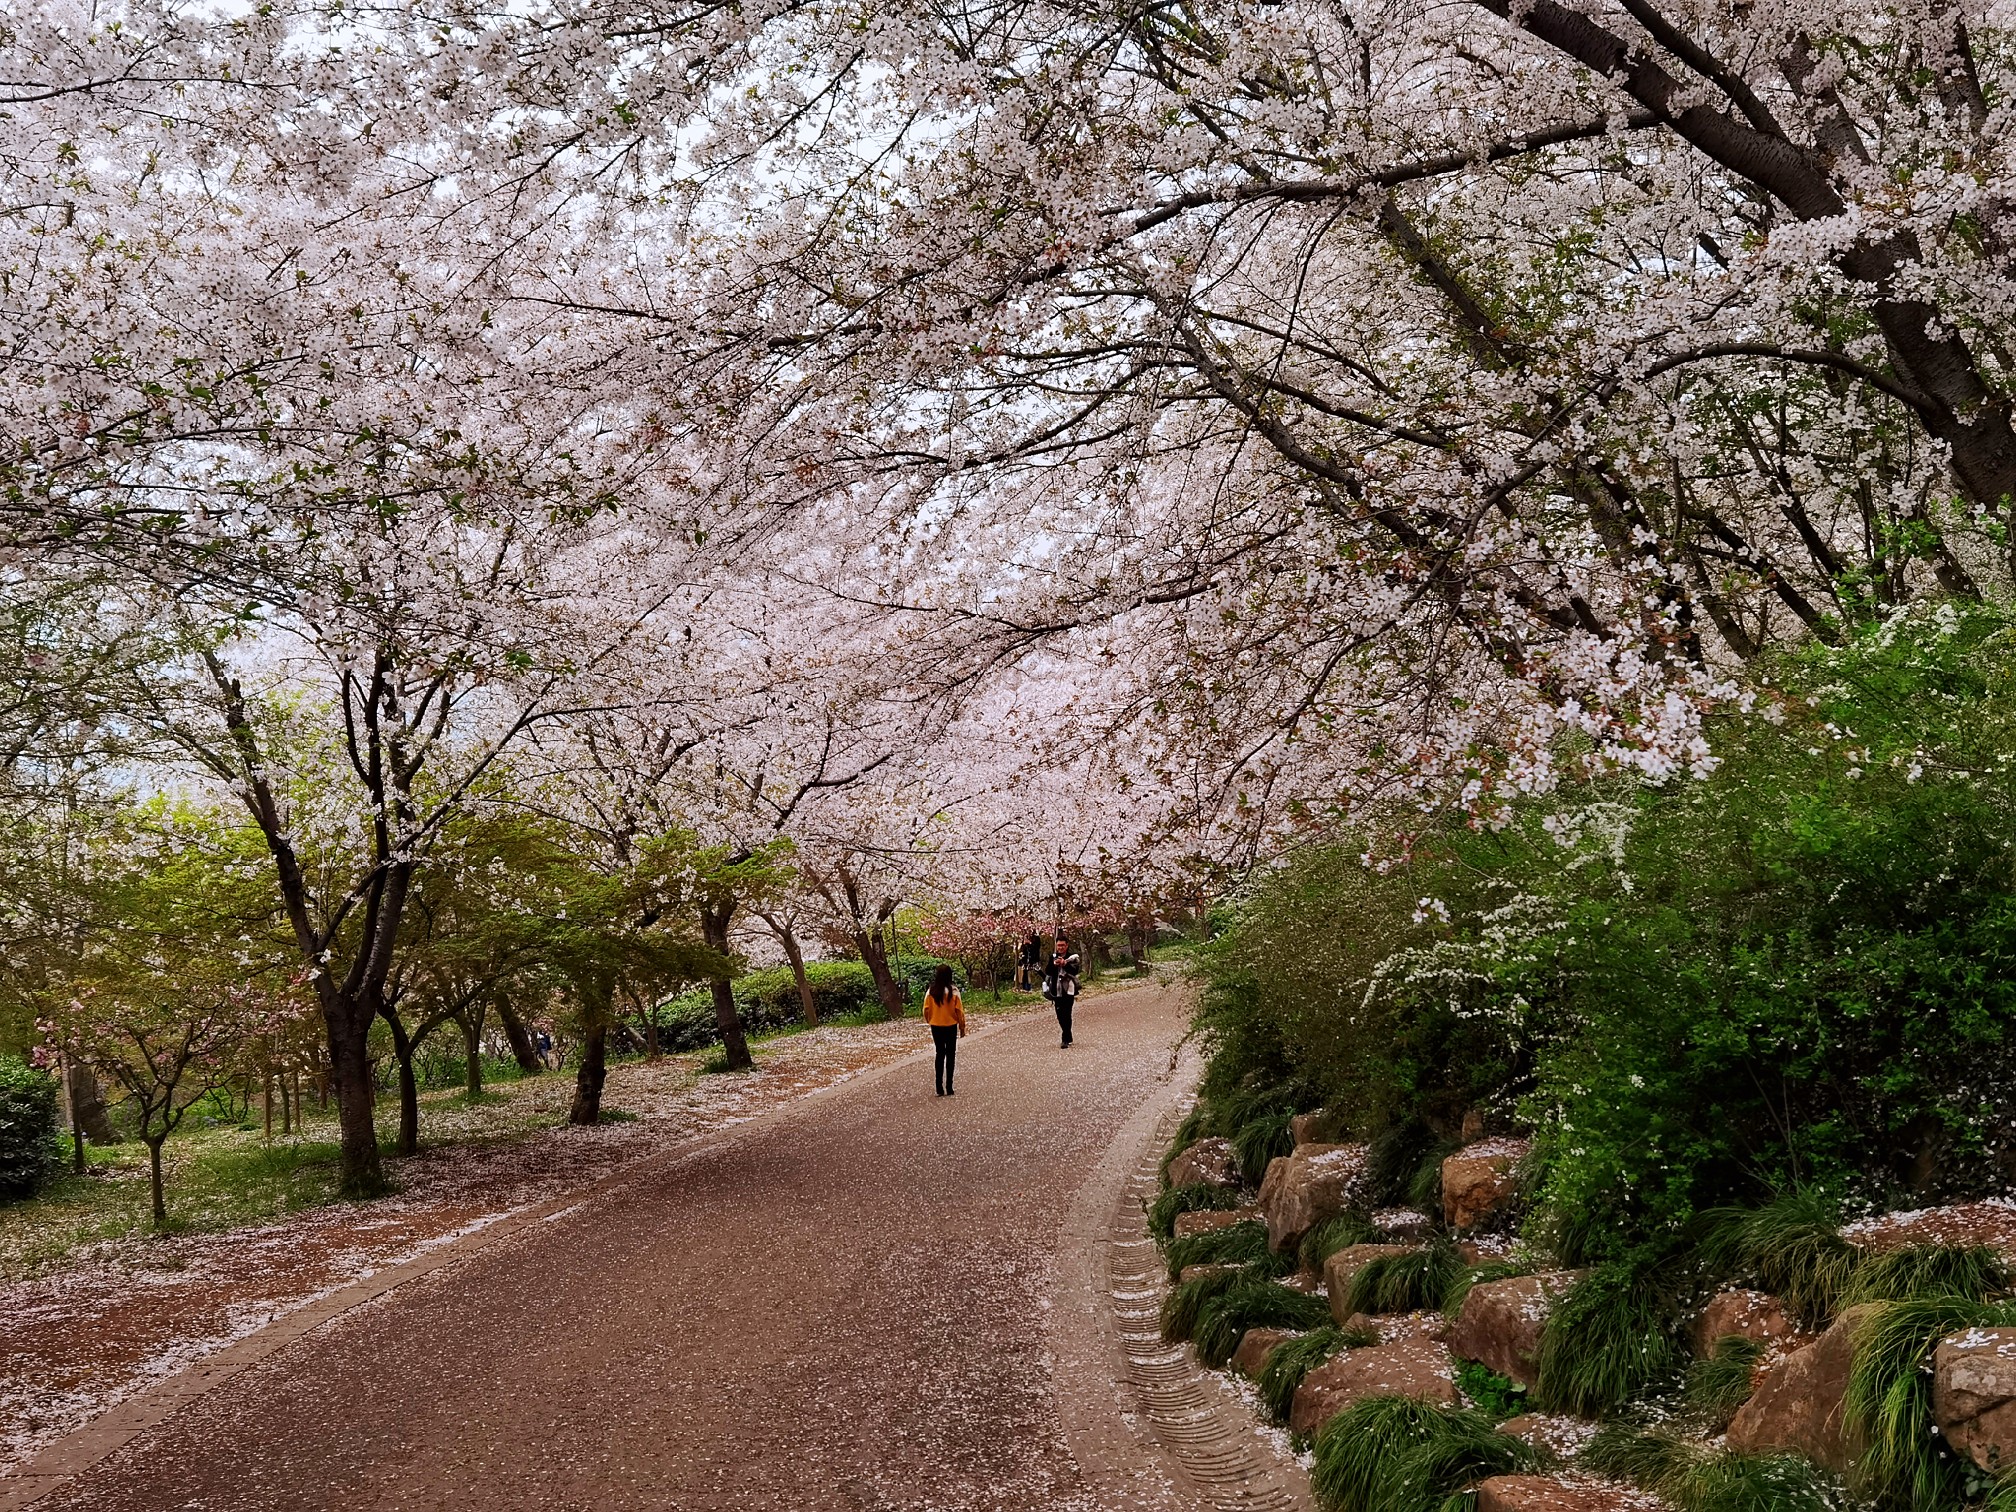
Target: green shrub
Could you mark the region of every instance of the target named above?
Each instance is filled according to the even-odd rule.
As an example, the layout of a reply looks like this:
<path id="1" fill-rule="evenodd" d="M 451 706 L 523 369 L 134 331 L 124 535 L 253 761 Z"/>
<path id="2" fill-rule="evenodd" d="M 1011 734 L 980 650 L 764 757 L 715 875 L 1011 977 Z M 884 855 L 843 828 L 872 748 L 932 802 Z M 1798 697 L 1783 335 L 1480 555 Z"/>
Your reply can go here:
<path id="1" fill-rule="evenodd" d="M 1497 1422 L 1525 1413 L 1530 1407 L 1526 1387 L 1476 1361 L 1459 1361 L 1455 1377 L 1456 1386 L 1469 1401 Z"/>
<path id="2" fill-rule="evenodd" d="M 1439 1241 L 1405 1254 L 1380 1256 L 1360 1268 L 1352 1279 L 1345 1303 L 1347 1311 L 1373 1314 L 1442 1309 L 1465 1268 L 1453 1243 Z"/>
<path id="3" fill-rule="evenodd" d="M 1679 1364 L 1672 1299 L 1661 1294 L 1644 1266 L 1614 1262 L 1595 1269 L 1556 1301 L 1545 1326 L 1540 1353 L 1536 1395 L 1548 1408 L 1586 1417 L 1603 1417 L 1649 1387 L 1673 1375 Z"/>
<path id="4" fill-rule="evenodd" d="M 1250 1270 L 1230 1286 L 1206 1298 L 1199 1311 L 1192 1338 L 1203 1364 L 1216 1369 L 1227 1364 L 1247 1329 L 1264 1327 L 1304 1331 L 1324 1326 L 1332 1316 L 1323 1298 L 1294 1289 Z"/>
<path id="5" fill-rule="evenodd" d="M 0 1201 L 33 1196 L 60 1166 L 62 1155 L 58 1141 L 56 1084 L 50 1076 L 13 1057 L 0 1057 Z"/>
<path id="6" fill-rule="evenodd" d="M 1406 1397 L 1376 1397 L 1359 1401 L 1333 1417 L 1315 1436 L 1312 1483 L 1319 1503 L 1330 1512 L 1441 1512 L 1450 1498 L 1480 1479 L 1537 1468 L 1541 1457 L 1531 1446 L 1501 1433 L 1487 1415 L 1472 1409 L 1445 1409 Z"/>
<path id="7" fill-rule="evenodd" d="M 1196 1183 L 1191 1185 L 1164 1189 L 1147 1208 L 1147 1224 L 1150 1234 L 1159 1241 L 1166 1243 L 1172 1239 L 1174 1220 L 1180 1213 L 1201 1210 L 1230 1210 L 1241 1206 L 1241 1195 L 1236 1191 L 1206 1183 Z"/>
<path id="8" fill-rule="evenodd" d="M 1191 1265 L 1223 1263 L 1261 1266 L 1278 1273 L 1293 1268 L 1293 1257 L 1275 1255 L 1269 1250 L 1267 1228 L 1263 1222 L 1244 1221 L 1204 1233 L 1171 1240 L 1165 1248 L 1164 1256 L 1171 1279 Z"/>

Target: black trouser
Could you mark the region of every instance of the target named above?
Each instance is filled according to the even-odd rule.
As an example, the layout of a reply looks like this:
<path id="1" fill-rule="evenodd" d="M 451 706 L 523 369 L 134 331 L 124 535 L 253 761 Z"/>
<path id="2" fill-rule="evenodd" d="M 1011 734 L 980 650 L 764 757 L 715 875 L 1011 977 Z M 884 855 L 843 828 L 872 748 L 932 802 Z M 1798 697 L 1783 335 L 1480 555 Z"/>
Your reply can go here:
<path id="1" fill-rule="evenodd" d="M 1056 1016 L 1061 1032 L 1061 1042 L 1065 1045 L 1072 1043 L 1072 1014 L 1075 1003 L 1075 995 L 1057 997 L 1054 1001 Z"/>
<path id="2" fill-rule="evenodd" d="M 934 1084 L 939 1094 L 952 1092 L 959 1029 L 956 1024 L 948 1026 L 931 1026 L 935 1052 L 934 1067 Z"/>

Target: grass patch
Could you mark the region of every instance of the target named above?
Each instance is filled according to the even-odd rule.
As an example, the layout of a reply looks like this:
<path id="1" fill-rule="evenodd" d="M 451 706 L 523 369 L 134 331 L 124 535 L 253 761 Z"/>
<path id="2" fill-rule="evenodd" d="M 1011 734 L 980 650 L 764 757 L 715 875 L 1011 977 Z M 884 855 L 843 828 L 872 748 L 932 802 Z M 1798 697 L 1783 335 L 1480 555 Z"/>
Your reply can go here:
<path id="1" fill-rule="evenodd" d="M 1276 1328 L 1304 1331 L 1323 1326 L 1330 1318 L 1329 1306 L 1322 1298 L 1290 1288 L 1249 1270 L 1231 1285 L 1204 1300 L 1192 1335 L 1201 1361 L 1210 1368 L 1222 1368 L 1234 1354 L 1244 1333 L 1251 1328 Z"/>
<path id="2" fill-rule="evenodd" d="M 1499 1432 L 1489 1416 L 1474 1409 L 1444 1409 L 1406 1397 L 1376 1397 L 1360 1401 L 1333 1417 L 1315 1436 L 1313 1486 L 1319 1503 L 1329 1512 L 1441 1512 L 1470 1485 L 1489 1476 L 1536 1468 L 1540 1462 L 1538 1450 Z"/>
<path id="3" fill-rule="evenodd" d="M 1242 1205 L 1238 1191 L 1203 1183 L 1198 1183 L 1185 1186 L 1169 1188 L 1160 1193 L 1147 1208 L 1147 1224 L 1149 1231 L 1158 1241 L 1166 1244 L 1172 1240 L 1174 1220 L 1179 1213 L 1203 1210 L 1231 1210 Z"/>
<path id="4" fill-rule="evenodd" d="M 1759 1209 L 1715 1209 L 1703 1215 L 1697 1226 L 1697 1256 L 1713 1275 L 1753 1278 L 1763 1289 L 1783 1299 L 1807 1327 L 1822 1327 L 1842 1303 L 1861 1253 L 1838 1233 L 1838 1210 L 1823 1194 L 1797 1191 Z"/>
<path id="5" fill-rule="evenodd" d="M 1295 1394 L 1306 1375 L 1344 1349 L 1370 1346 L 1380 1342 L 1376 1331 L 1365 1329 L 1345 1329 L 1326 1323 L 1296 1338 L 1282 1342 L 1270 1352 L 1256 1384 L 1265 1407 L 1277 1422 L 1288 1421 Z"/>
<path id="6" fill-rule="evenodd" d="M 1688 1367 L 1683 1395 L 1687 1404 L 1719 1431 L 1752 1394 L 1754 1369 L 1764 1352 L 1764 1343 L 1731 1334 L 1715 1341 L 1710 1355 L 1695 1359 Z"/>
<path id="7" fill-rule="evenodd" d="M 1606 1416 L 1642 1391 L 1676 1373 L 1679 1363 L 1671 1301 L 1657 1292 L 1645 1267 L 1614 1261 L 1594 1270 L 1556 1302 L 1543 1334 L 1536 1395 L 1547 1407 L 1589 1418 Z"/>
<path id="8" fill-rule="evenodd" d="M 1292 1153 L 1294 1142 L 1290 1126 L 1293 1113 L 1285 1110 L 1255 1117 L 1238 1126 L 1229 1137 L 1241 1176 L 1247 1183 L 1257 1185 L 1264 1176 L 1268 1165 L 1275 1158 Z"/>
<path id="9" fill-rule="evenodd" d="M 1297 1260 L 1300 1268 L 1320 1271 L 1331 1254 L 1349 1246 L 1370 1242 L 1376 1237 L 1376 1231 L 1367 1215 L 1356 1211 L 1348 1211 L 1317 1224 L 1304 1234 L 1297 1249 Z"/>
<path id="10" fill-rule="evenodd" d="M 1228 1289 L 1241 1278 L 1242 1272 L 1234 1270 L 1212 1272 L 1179 1282 L 1164 1298 L 1159 1315 L 1161 1335 L 1164 1342 L 1174 1343 L 1188 1341 L 1194 1334 L 1204 1307 L 1213 1297 Z"/>
<path id="11" fill-rule="evenodd" d="M 1669 1428 L 1648 1430 L 1621 1426 L 1603 1429 L 1577 1459 L 1580 1467 L 1631 1481 L 1665 1501 L 1678 1512 L 1831 1512 L 1841 1504 L 1837 1487 L 1808 1461 L 1792 1455 L 1753 1456 L 1688 1440 Z"/>
<path id="12" fill-rule="evenodd" d="M 1218 1263 L 1264 1266 L 1277 1273 L 1292 1269 L 1293 1257 L 1275 1255 L 1269 1251 L 1267 1230 L 1264 1223 L 1248 1220 L 1201 1234 L 1172 1239 L 1164 1250 L 1169 1276 L 1173 1281 L 1187 1266 Z"/>
<path id="13" fill-rule="evenodd" d="M 1933 1430 L 1931 1414 L 1931 1375 L 1922 1365 L 1938 1339 L 1966 1328 L 2016 1325 L 2016 1303 L 1989 1304 L 1968 1297 L 1944 1296 L 1880 1303 L 1860 1327 L 1843 1413 L 1851 1431 L 1868 1445 L 1858 1465 L 1858 1488 L 1880 1504 L 1922 1509 L 1962 1505 L 1966 1469 Z"/>
<path id="14" fill-rule="evenodd" d="M 1439 1240 L 1411 1253 L 1374 1258 L 1353 1276 L 1346 1299 L 1346 1311 L 1372 1314 L 1440 1310 L 1465 1270 L 1455 1245 Z"/>
<path id="15" fill-rule="evenodd" d="M 1958 1296 L 1982 1300 L 2009 1290 L 2011 1279 L 2010 1267 L 1997 1250 L 1989 1246 L 1955 1246 L 1920 1244 L 1861 1256 L 1850 1273 L 1842 1292 L 1843 1305 L 1874 1301 L 1902 1301 Z"/>

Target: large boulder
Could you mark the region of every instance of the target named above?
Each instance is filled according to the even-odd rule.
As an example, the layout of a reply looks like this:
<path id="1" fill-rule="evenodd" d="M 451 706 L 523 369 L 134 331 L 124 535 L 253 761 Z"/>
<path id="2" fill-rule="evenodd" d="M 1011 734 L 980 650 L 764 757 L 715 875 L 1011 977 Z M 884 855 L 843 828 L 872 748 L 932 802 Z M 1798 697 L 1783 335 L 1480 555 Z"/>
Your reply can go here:
<path id="1" fill-rule="evenodd" d="M 1290 1132 L 1295 1145 L 1332 1141 L 1338 1129 L 1339 1119 L 1327 1109 L 1293 1115 L 1290 1121 Z"/>
<path id="2" fill-rule="evenodd" d="M 1293 1434 L 1313 1433 L 1338 1412 L 1364 1398 L 1388 1395 L 1409 1396 L 1447 1407 L 1458 1401 L 1448 1350 L 1428 1339 L 1410 1338 L 1374 1347 L 1345 1350 L 1306 1374 L 1293 1399 L 1289 1424 Z"/>
<path id="3" fill-rule="evenodd" d="M 1485 1227 L 1508 1213 L 1519 1192 L 1516 1167 L 1530 1153 L 1531 1141 L 1508 1138 L 1495 1138 L 1470 1145 L 1449 1155 L 1440 1166 L 1444 1221 L 1454 1230 L 1463 1231 Z"/>
<path id="4" fill-rule="evenodd" d="M 1268 1357 L 1279 1344 L 1301 1336 L 1294 1331 L 1271 1328 L 1252 1328 L 1244 1333 L 1230 1363 L 1231 1369 L 1250 1378 L 1257 1378 L 1264 1368 Z"/>
<path id="5" fill-rule="evenodd" d="M 1580 1278 L 1583 1272 L 1553 1272 L 1473 1285 L 1448 1336 L 1449 1347 L 1460 1357 L 1477 1361 L 1529 1388 L 1536 1385 L 1541 1342 L 1554 1302 Z"/>
<path id="6" fill-rule="evenodd" d="M 1712 1297 L 1693 1321 L 1690 1338 L 1697 1356 L 1711 1356 L 1719 1339 L 1734 1336 L 1769 1346 L 1794 1338 L 1800 1331 L 1785 1304 L 1775 1296 L 1755 1290 L 1734 1289 L 1721 1292 Z"/>
<path id="7" fill-rule="evenodd" d="M 1294 1248 L 1308 1231 L 1322 1221 L 1345 1212 L 1361 1196 L 1367 1173 L 1367 1147 L 1361 1144 L 1311 1144 L 1300 1146 L 1290 1155 L 1274 1158 L 1265 1174 L 1257 1204 L 1268 1224 L 1270 1246 L 1276 1253 Z"/>
<path id="8" fill-rule="evenodd" d="M 1861 1447 L 1849 1433 L 1844 1415 L 1844 1402 L 1856 1345 L 1856 1333 L 1871 1312 L 1869 1304 L 1846 1309 L 1816 1341 L 1785 1356 L 1769 1370 L 1749 1400 L 1739 1409 L 1726 1432 L 1730 1446 L 1749 1454 L 1796 1452 L 1839 1474 L 1853 1467 Z"/>
<path id="9" fill-rule="evenodd" d="M 1352 1284 L 1358 1273 L 1375 1260 L 1414 1253 L 1409 1245 L 1369 1243 L 1347 1246 L 1332 1253 L 1324 1263 L 1323 1280 L 1333 1317 L 1342 1326 L 1354 1315 L 1348 1300 Z"/>
<path id="10" fill-rule="evenodd" d="M 1627 1488 L 1583 1478 L 1561 1478 L 1543 1475 L 1510 1475 L 1490 1477 L 1478 1484 L 1475 1512 L 1639 1512 L 1651 1504 L 1643 1494 Z"/>
<path id="11" fill-rule="evenodd" d="M 1192 1143 L 1170 1161 L 1167 1168 L 1168 1182 L 1173 1187 L 1207 1185 L 1226 1188 L 1238 1188 L 1240 1181 L 1236 1158 L 1230 1141 L 1223 1138 L 1207 1138 Z"/>
<path id="12" fill-rule="evenodd" d="M 1255 1220 L 1259 1216 L 1257 1208 L 1248 1207 L 1228 1210 L 1195 1210 L 1176 1214 L 1173 1224 L 1173 1235 L 1178 1239 L 1216 1231 L 1241 1222 Z"/>
<path id="13" fill-rule="evenodd" d="M 1934 1421 L 1951 1446 L 1983 1469 L 1997 1473 L 2016 1466 L 2016 1328 L 1975 1329 L 1948 1337 L 1937 1344 L 1933 1356 L 1932 1408 Z"/>

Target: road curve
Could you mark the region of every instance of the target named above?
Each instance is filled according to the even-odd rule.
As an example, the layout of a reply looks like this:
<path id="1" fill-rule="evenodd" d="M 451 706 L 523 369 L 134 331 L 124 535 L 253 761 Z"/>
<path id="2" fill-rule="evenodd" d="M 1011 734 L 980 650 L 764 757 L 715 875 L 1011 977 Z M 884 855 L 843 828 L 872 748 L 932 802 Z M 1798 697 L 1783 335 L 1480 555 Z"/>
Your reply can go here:
<path id="1" fill-rule="evenodd" d="M 218 1385 L 34 1504 L 43 1509 L 679 1508 L 681 1512 L 1004 1512 L 1182 1508 L 1187 1501 L 1153 1466 L 1123 1462 L 1153 1450 L 1114 1427 L 1116 1398 L 1096 1380 L 1100 1346 L 1074 1347 L 1085 1265 L 1068 1254 L 1072 1213 L 1134 1166 L 1143 1131 L 1174 1094 L 1169 1071 L 1189 1001 L 1182 990 L 1145 986 L 1081 1003 L 1076 1044 L 1062 1051 L 1046 1018 L 1023 1018 L 965 1043 L 956 1098 L 933 1097 L 928 1056 L 801 1103 L 685 1154 L 652 1161 L 618 1187 L 361 1306 Z"/>

